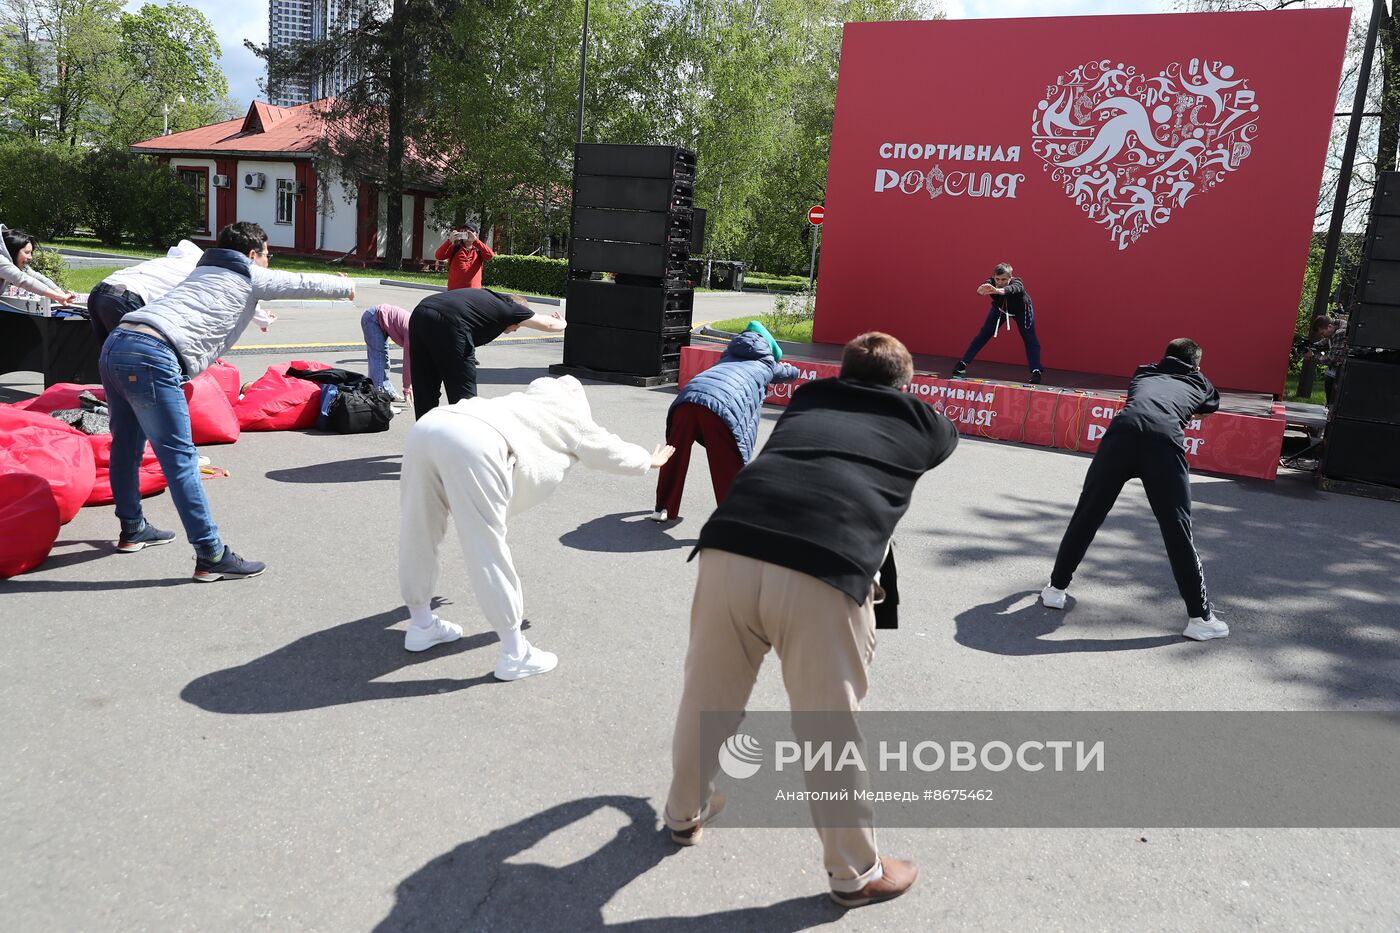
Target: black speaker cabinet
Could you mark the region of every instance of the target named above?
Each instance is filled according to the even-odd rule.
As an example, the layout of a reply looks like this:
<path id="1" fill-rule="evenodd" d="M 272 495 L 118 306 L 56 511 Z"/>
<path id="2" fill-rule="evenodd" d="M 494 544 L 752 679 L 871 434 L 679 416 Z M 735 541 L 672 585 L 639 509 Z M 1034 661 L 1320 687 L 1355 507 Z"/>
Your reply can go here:
<path id="1" fill-rule="evenodd" d="M 567 314 L 570 328 L 578 324 L 602 326 L 649 332 L 654 334 L 681 329 L 690 330 L 694 296 L 693 290 L 688 288 L 669 289 L 663 286 L 639 286 L 572 278 L 566 286 Z"/>
<path id="2" fill-rule="evenodd" d="M 1400 172 L 1383 172 L 1378 175 L 1372 203 L 1372 212 L 1374 217 L 1389 216 L 1400 216 Z"/>
<path id="3" fill-rule="evenodd" d="M 665 178 L 609 176 L 577 174 L 574 179 L 573 207 L 666 212 L 679 209 L 690 210 L 693 206 L 693 184 L 688 181 Z"/>
<path id="4" fill-rule="evenodd" d="M 692 255 L 702 255 L 704 251 L 703 247 L 706 218 L 707 214 L 705 209 L 693 208 L 692 212 L 691 233 L 689 250 Z"/>
<path id="5" fill-rule="evenodd" d="M 1367 360 L 1351 357 L 1344 360 L 1333 410 L 1336 417 L 1389 424 L 1400 424 L 1400 363 Z"/>
<path id="6" fill-rule="evenodd" d="M 582 239 L 621 241 L 652 244 L 673 243 L 688 244 L 691 238 L 692 224 L 691 211 L 679 210 L 670 212 L 617 210 L 590 208 L 576 208 L 572 213 L 571 237 Z"/>
<path id="7" fill-rule="evenodd" d="M 694 179 L 696 168 L 696 152 L 681 147 L 667 146 L 601 144 L 577 144 L 574 172 L 579 175 L 592 175 Z"/>
<path id="8" fill-rule="evenodd" d="M 1400 486 L 1400 425 L 1354 420 L 1334 415 L 1326 429 L 1321 472 L 1328 477 L 1392 486 Z"/>
<path id="9" fill-rule="evenodd" d="M 644 376 L 658 376 L 679 371 L 680 348 L 689 345 L 690 333 L 688 329 L 656 333 L 571 322 L 565 333 L 563 365 Z"/>
<path id="10" fill-rule="evenodd" d="M 658 280 L 684 280 L 688 252 L 684 244 L 646 244 L 570 238 L 569 265 L 571 270 L 607 272 L 646 277 Z"/>
<path id="11" fill-rule="evenodd" d="M 1361 270 L 1356 287 L 1357 301 L 1372 304 L 1400 305 L 1400 262 L 1368 257 Z"/>
<path id="12" fill-rule="evenodd" d="M 1352 308 L 1345 337 L 1348 346 L 1360 348 L 1400 349 L 1400 306 L 1379 304 L 1359 303 Z"/>

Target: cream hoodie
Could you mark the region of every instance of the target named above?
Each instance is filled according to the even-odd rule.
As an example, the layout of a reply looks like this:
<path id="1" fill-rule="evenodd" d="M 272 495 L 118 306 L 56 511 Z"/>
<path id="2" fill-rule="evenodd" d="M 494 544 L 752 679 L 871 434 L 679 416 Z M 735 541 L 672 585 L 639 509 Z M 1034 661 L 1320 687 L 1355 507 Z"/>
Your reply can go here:
<path id="1" fill-rule="evenodd" d="M 611 473 L 643 475 L 650 469 L 651 451 L 612 434 L 594 421 L 581 385 L 570 376 L 555 378 L 534 379 L 524 391 L 490 399 L 477 397 L 436 409 L 457 416 L 470 416 L 487 423 L 504 436 L 513 455 L 513 496 L 509 511 L 513 515 L 539 504 L 562 482 L 568 469 L 576 462 Z"/>

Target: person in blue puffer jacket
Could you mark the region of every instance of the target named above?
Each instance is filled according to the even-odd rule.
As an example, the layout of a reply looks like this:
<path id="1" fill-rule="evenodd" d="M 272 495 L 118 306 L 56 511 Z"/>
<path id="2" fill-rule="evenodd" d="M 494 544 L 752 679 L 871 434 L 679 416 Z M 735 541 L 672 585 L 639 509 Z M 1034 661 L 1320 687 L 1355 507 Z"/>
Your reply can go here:
<path id="1" fill-rule="evenodd" d="M 751 321 L 747 329 L 732 340 L 717 364 L 693 377 L 680 392 L 668 411 L 666 443 L 675 448 L 675 454 L 659 473 L 655 510 L 649 517 L 656 521 L 677 520 L 693 441 L 707 448 L 711 478 L 717 503 L 723 503 L 738 472 L 751 459 L 755 451 L 761 406 L 770 382 L 789 382 L 801 375 L 795 367 L 781 362 L 782 352 L 775 339 L 758 321 Z"/>

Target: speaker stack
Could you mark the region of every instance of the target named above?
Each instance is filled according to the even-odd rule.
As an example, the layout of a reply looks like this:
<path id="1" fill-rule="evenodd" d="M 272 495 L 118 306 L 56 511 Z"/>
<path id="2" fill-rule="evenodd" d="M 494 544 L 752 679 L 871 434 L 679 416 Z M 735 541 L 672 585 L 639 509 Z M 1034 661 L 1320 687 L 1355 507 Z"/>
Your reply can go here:
<path id="1" fill-rule="evenodd" d="M 1336 394 L 1329 416 L 1318 482 L 1324 489 L 1400 499 L 1400 172 L 1386 172 L 1378 178 L 1366 235 L 1364 261 L 1358 280 L 1357 293 L 1346 331 L 1347 353 L 1340 366 Z"/>
<path id="2" fill-rule="evenodd" d="M 566 307 L 567 322 L 562 364 L 551 366 L 549 371 L 638 385 L 657 385 L 677 380 L 681 348 L 689 344 L 694 295 L 686 270 L 693 239 L 698 233 L 693 205 L 696 153 L 680 147 L 595 144 L 576 145 Z M 612 281 L 604 280 L 601 274 L 612 274 Z"/>

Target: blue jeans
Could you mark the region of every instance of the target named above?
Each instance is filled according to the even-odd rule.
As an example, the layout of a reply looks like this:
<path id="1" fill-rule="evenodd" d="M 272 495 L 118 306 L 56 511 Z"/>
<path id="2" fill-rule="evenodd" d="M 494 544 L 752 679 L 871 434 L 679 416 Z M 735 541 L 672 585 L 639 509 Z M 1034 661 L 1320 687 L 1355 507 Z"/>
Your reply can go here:
<path id="1" fill-rule="evenodd" d="M 376 309 L 372 307 L 364 311 L 361 318 L 361 325 L 367 350 L 368 359 L 369 377 L 374 385 L 393 394 L 393 383 L 388 374 L 389 368 L 389 358 L 387 350 L 388 336 L 378 323 L 376 316 Z"/>
<path id="2" fill-rule="evenodd" d="M 1034 311 L 1029 306 L 1023 315 L 1012 314 L 1011 318 L 1015 321 L 1024 344 L 1029 368 L 1033 371 L 1041 370 L 1041 350 L 1034 326 Z M 965 363 L 971 362 L 994 336 L 1003 317 L 1003 312 L 995 308 L 990 309 L 981 329 L 974 338 L 961 359 Z"/>
<path id="3" fill-rule="evenodd" d="M 110 475 L 116 513 L 124 533 L 138 533 L 145 525 L 139 486 L 139 471 L 146 440 L 151 443 L 168 484 L 168 488 L 189 540 L 200 558 L 218 559 L 224 550 L 201 482 L 197 451 L 193 443 L 188 406 L 182 386 L 185 381 L 177 355 L 169 345 L 151 335 L 119 328 L 113 331 L 104 344 L 98 365 L 106 393 L 112 432 Z"/>

